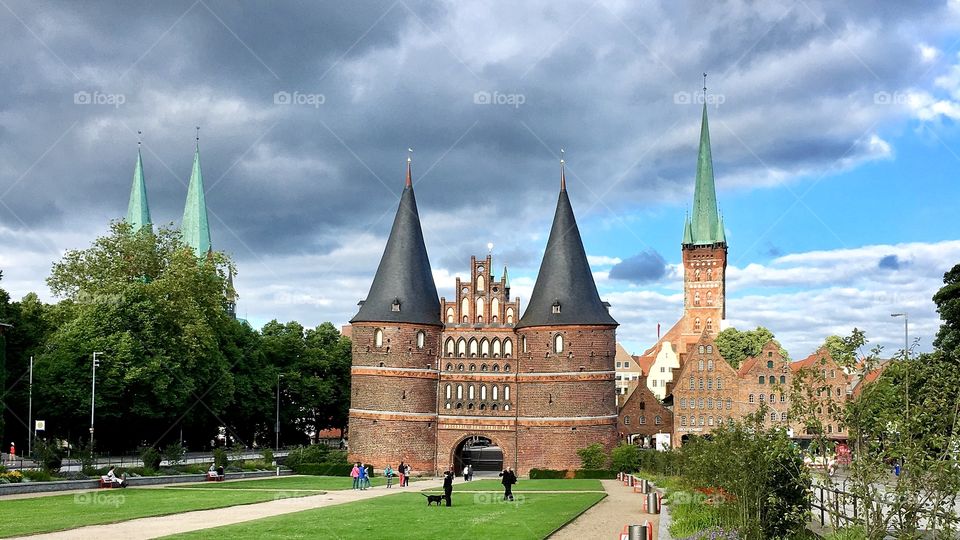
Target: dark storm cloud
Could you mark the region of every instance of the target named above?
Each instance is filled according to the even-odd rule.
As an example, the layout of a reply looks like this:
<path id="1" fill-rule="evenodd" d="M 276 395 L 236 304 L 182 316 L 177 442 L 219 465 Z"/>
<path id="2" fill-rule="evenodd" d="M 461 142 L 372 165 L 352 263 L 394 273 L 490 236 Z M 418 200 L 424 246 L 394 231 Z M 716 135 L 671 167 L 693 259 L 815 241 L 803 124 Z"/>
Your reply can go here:
<path id="1" fill-rule="evenodd" d="M 640 284 L 656 281 L 664 277 L 667 271 L 667 263 L 660 254 L 652 250 L 647 250 L 622 261 L 611 268 L 609 275 L 610 279 L 626 281 L 633 283 Z"/>
<path id="2" fill-rule="evenodd" d="M 838 160 L 876 159 L 876 149 L 861 142 L 877 124 L 899 113 L 873 103 L 874 92 L 909 88 L 929 68 L 917 62 L 917 36 L 936 43 L 944 4 L 928 2 L 876 9 L 871 3 L 783 2 L 754 5 L 686 3 L 643 4 L 529 2 L 497 5 L 429 2 L 279 3 L 261 4 L 203 0 L 152 4 L 8 2 L 0 27 L 0 195 L 0 227 L 47 232 L 102 230 L 108 220 L 124 216 L 136 150 L 136 130 L 144 130 L 144 157 L 151 208 L 156 222 L 180 221 L 193 152 L 194 126 L 202 126 L 200 143 L 215 247 L 230 252 L 240 261 L 267 267 L 276 258 L 338 254 L 359 238 L 381 249 L 402 189 L 406 148 L 413 146 L 417 196 L 433 266 L 457 273 L 492 240 L 510 267 L 535 271 L 556 201 L 558 150 L 566 147 L 570 193 L 582 224 L 598 215 L 689 199 L 701 110 L 677 97 L 698 91 L 701 71 L 708 70 L 710 91 L 725 100 L 709 112 L 720 188 L 768 183 L 773 169 L 791 174 L 832 168 Z M 78 92 L 107 103 L 76 103 Z M 285 95 L 299 103 L 276 102 Z"/>
<path id="3" fill-rule="evenodd" d="M 878 264 L 878 268 L 886 270 L 899 270 L 903 264 L 896 254 L 891 254 L 883 257 L 879 260 Z"/>

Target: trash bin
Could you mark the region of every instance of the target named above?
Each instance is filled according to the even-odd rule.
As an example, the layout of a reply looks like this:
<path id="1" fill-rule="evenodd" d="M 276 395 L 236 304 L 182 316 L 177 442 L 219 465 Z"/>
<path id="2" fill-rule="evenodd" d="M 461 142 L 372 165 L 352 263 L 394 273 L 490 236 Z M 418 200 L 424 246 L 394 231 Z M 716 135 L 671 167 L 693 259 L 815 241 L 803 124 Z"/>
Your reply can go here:
<path id="1" fill-rule="evenodd" d="M 628 536 L 629 540 L 646 540 L 648 535 L 647 532 L 647 525 L 629 525 Z"/>
<path id="2" fill-rule="evenodd" d="M 649 492 L 649 484 L 648 480 L 644 479 L 641 479 L 640 486 L 640 491 L 645 494 Z"/>
<path id="3" fill-rule="evenodd" d="M 658 514 L 660 510 L 659 499 L 657 492 L 651 492 L 647 494 L 646 507 L 647 513 L 654 514 Z"/>

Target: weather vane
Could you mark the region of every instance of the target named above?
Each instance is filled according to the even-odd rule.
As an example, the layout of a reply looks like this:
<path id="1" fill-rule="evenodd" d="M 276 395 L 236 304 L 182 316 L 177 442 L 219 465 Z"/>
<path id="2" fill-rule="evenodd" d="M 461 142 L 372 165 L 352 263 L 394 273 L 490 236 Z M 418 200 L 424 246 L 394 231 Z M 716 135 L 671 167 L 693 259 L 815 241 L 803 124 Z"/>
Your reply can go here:
<path id="1" fill-rule="evenodd" d="M 196 138 L 197 144 L 199 141 L 199 136 L 200 126 L 196 126 Z"/>
<path id="2" fill-rule="evenodd" d="M 707 74 L 705 71 L 703 74 L 703 89 L 705 95 L 707 90 L 706 83 Z"/>
<path id="3" fill-rule="evenodd" d="M 140 130 L 137 131 L 138 137 L 138 147 L 142 145 L 142 131 Z"/>
<path id="4" fill-rule="evenodd" d="M 408 157 L 407 161 L 410 162 L 412 161 L 412 156 L 413 150 L 412 148 L 408 148 Z"/>
<path id="5" fill-rule="evenodd" d="M 560 158 L 561 163 L 564 163 L 564 152 L 565 152 L 563 148 L 561 148 L 560 150 L 560 154 L 561 160 Z"/>

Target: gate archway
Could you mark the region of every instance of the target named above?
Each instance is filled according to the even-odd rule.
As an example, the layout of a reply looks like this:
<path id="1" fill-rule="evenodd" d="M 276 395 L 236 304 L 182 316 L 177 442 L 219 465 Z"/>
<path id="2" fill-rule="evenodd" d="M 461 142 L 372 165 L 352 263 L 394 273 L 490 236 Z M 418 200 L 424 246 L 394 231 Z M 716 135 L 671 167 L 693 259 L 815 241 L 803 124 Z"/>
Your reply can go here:
<path id="1" fill-rule="evenodd" d="M 453 449 L 453 456 L 454 474 L 462 475 L 463 468 L 468 464 L 472 465 L 475 474 L 480 476 L 493 475 L 502 471 L 504 465 L 502 448 L 489 438 L 478 435 L 471 435 L 460 441 Z"/>

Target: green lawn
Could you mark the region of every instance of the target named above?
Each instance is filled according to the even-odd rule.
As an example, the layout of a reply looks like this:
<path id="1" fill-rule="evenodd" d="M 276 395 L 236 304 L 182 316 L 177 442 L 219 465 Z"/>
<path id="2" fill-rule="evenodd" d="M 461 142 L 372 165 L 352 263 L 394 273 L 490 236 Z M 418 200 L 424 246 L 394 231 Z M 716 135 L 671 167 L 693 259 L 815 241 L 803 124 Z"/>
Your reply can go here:
<path id="1" fill-rule="evenodd" d="M 519 494 L 514 502 L 502 502 L 499 496 L 483 493 L 458 493 L 454 491 L 452 508 L 428 506 L 422 493 L 406 493 L 289 514 L 175 536 L 170 538 L 240 538 L 259 539 L 316 538 L 427 539 L 476 538 L 542 539 L 605 497 L 604 493 L 532 494 Z"/>
<path id="2" fill-rule="evenodd" d="M 601 482 L 595 479 L 550 479 L 530 480 L 520 479 L 513 487 L 513 492 L 535 491 L 604 491 Z M 490 479 L 476 480 L 468 482 L 454 481 L 454 492 L 461 491 L 502 491 L 503 487 L 499 479 Z M 442 488 L 433 488 L 432 491 L 442 491 Z"/>
<path id="3" fill-rule="evenodd" d="M 201 484 L 190 484 L 185 486 L 194 489 L 298 489 L 332 491 L 352 489 L 352 478 L 348 477 L 320 476 L 305 476 L 290 476 L 244 480 L 240 480 L 217 482 L 205 482 Z M 381 486 L 386 485 L 386 479 L 382 477 L 373 477 L 372 486 Z M 393 486 L 398 486 L 398 479 L 394 478 Z"/>
<path id="4" fill-rule="evenodd" d="M 90 525 L 111 523 L 137 518 L 163 515 L 274 500 L 280 498 L 304 496 L 319 493 L 314 492 L 254 491 L 222 491 L 213 496 L 208 493 L 192 493 L 187 490 L 157 489 L 141 489 L 137 488 L 88 491 L 69 494 L 0 501 L 0 537 L 5 537 L 56 531 Z"/>

